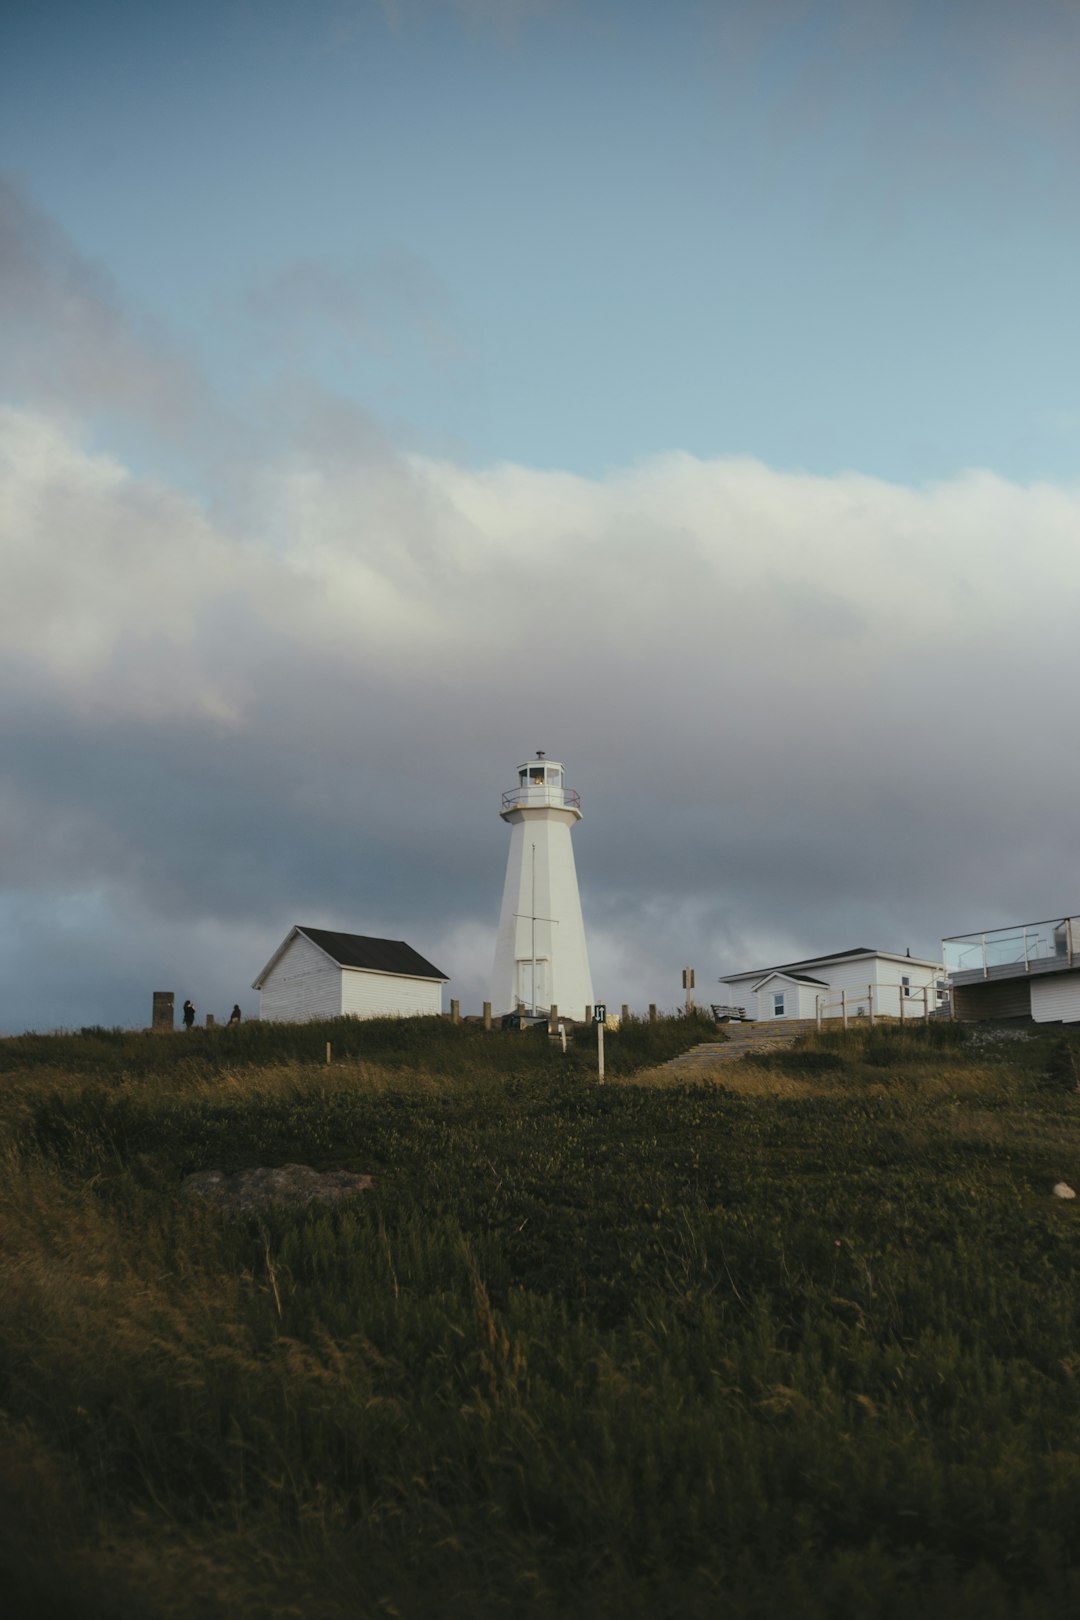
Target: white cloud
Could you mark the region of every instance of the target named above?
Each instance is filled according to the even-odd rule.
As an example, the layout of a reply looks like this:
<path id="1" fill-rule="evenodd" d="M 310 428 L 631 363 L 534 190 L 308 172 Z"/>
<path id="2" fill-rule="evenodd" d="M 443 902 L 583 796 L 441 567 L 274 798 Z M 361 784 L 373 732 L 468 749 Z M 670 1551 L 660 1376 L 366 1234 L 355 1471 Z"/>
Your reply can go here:
<path id="1" fill-rule="evenodd" d="M 691 960 L 702 984 L 734 959 L 858 944 L 928 948 L 940 933 L 1055 909 L 1075 882 L 1075 810 L 1080 782 L 1068 708 L 1080 682 L 1080 488 L 1019 487 L 978 471 L 920 491 L 852 475 L 830 479 L 774 470 L 750 459 L 703 461 L 676 454 L 596 480 L 508 466 L 479 471 L 383 449 L 360 465 L 307 451 L 252 470 L 241 529 L 83 446 L 58 419 L 10 410 L 0 415 L 0 551 L 8 866 L 59 897 L 84 869 L 118 905 L 214 919 L 246 938 L 313 918 L 409 938 L 453 973 L 466 1002 L 483 999 L 484 932 L 495 927 L 504 839 L 494 805 L 516 762 L 539 745 L 566 759 L 587 807 L 577 838 L 582 881 L 611 1001 L 672 1000 L 668 977 Z"/>

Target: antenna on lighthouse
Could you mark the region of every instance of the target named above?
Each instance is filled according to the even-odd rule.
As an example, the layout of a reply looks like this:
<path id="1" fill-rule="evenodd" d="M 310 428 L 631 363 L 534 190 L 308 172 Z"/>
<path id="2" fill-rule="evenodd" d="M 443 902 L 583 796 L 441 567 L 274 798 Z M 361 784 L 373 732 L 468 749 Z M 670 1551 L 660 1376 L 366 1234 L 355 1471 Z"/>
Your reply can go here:
<path id="1" fill-rule="evenodd" d="M 535 758 L 518 767 L 518 786 L 503 795 L 500 814 L 512 829 L 492 976 L 491 1003 L 499 1011 L 529 1011 L 535 1015 L 558 1007 L 560 1014 L 580 1020 L 594 1000 L 570 832 L 581 816 L 579 795 L 565 786 L 564 767 L 538 750 Z"/>

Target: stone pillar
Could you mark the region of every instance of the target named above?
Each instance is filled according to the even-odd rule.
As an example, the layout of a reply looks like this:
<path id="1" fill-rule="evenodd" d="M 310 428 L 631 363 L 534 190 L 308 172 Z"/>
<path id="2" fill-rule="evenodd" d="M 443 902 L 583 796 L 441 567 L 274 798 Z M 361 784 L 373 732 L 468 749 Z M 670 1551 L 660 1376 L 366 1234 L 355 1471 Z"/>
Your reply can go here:
<path id="1" fill-rule="evenodd" d="M 650 1022 L 657 1022 L 657 1004 L 649 1004 L 649 1018 Z"/>
<path id="2" fill-rule="evenodd" d="M 621 1011 L 621 1020 L 624 1025 L 630 1021 L 630 1012 L 628 1004 L 622 1004 Z"/>
<path id="3" fill-rule="evenodd" d="M 552 1003 L 549 1010 L 549 1023 L 553 1026 L 557 1024 L 558 1018 L 558 1008 L 556 1003 Z"/>
<path id="4" fill-rule="evenodd" d="M 490 1031 L 492 1027 L 492 1005 L 490 1001 L 483 1002 L 483 1026 L 485 1030 Z"/>
<path id="5" fill-rule="evenodd" d="M 212 1014 L 207 1014 L 205 1018 L 205 1027 L 208 1029 L 215 1027 L 215 1016 Z"/>
<path id="6" fill-rule="evenodd" d="M 587 1004 L 584 1011 L 584 1022 L 587 1024 L 591 1024 L 593 1017 L 593 1007 Z"/>
<path id="7" fill-rule="evenodd" d="M 152 1025 L 152 1032 L 171 1032 L 175 1029 L 174 1014 L 174 992 L 162 991 L 154 991 L 153 996 Z"/>
<path id="8" fill-rule="evenodd" d="M 450 1004 L 451 1014 L 451 1022 L 455 1025 L 460 1024 L 460 1003 L 458 999 L 452 999 Z"/>

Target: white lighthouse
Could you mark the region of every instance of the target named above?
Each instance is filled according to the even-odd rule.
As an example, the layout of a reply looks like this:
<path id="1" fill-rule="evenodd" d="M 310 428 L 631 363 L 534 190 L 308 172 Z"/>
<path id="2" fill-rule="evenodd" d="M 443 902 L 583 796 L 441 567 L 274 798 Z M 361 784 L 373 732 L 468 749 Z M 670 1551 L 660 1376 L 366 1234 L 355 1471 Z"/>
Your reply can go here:
<path id="1" fill-rule="evenodd" d="M 594 999 L 571 838 L 571 828 L 581 817 L 579 794 L 564 787 L 564 767 L 538 751 L 536 758 L 519 767 L 517 787 L 502 795 L 501 815 L 512 829 L 497 939 L 491 989 L 492 1008 L 499 1014 L 519 1010 L 548 1012 L 552 1005 L 569 1018 L 582 1019 Z"/>

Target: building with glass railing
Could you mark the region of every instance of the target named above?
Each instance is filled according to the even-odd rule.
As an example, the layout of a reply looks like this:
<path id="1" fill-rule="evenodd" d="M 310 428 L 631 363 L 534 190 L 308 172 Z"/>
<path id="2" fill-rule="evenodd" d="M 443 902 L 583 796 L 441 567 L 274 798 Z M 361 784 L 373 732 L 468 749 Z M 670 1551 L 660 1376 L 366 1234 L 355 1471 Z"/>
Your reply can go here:
<path id="1" fill-rule="evenodd" d="M 951 990 L 954 1016 L 964 1019 L 1030 1018 L 1037 1022 L 1080 1022 L 1080 913 L 944 938 L 942 951 Z"/>

